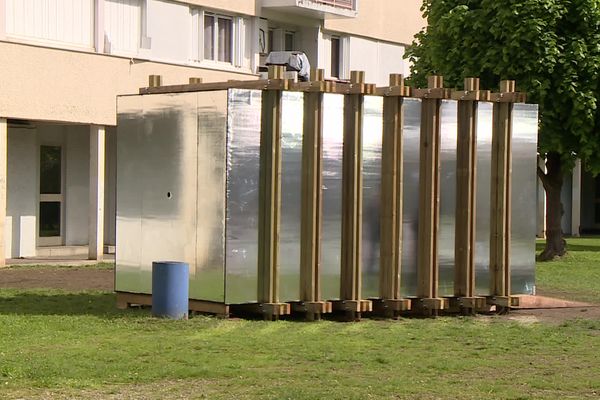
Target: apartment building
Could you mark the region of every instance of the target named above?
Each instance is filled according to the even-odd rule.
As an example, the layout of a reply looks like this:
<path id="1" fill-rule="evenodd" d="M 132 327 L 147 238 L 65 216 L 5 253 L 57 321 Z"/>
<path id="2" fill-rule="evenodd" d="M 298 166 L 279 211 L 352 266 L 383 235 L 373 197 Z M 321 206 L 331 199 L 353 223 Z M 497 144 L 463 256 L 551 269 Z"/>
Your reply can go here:
<path id="1" fill-rule="evenodd" d="M 270 51 L 300 51 L 305 53 L 312 67 L 324 68 L 327 78 L 348 79 L 350 70 L 365 70 L 367 81 L 383 85 L 391 72 L 408 73 L 408 66 L 403 57 L 405 47 L 424 24 L 420 11 L 420 0 L 387 1 L 379 0 L 197 0 L 177 1 L 155 0 L 0 0 L 0 202 L 0 267 L 6 258 L 30 257 L 79 253 L 98 260 L 115 243 L 116 95 L 134 93 L 147 84 L 149 74 L 162 75 L 164 84 L 186 83 L 190 77 L 201 77 L 205 82 L 256 78 Z"/>

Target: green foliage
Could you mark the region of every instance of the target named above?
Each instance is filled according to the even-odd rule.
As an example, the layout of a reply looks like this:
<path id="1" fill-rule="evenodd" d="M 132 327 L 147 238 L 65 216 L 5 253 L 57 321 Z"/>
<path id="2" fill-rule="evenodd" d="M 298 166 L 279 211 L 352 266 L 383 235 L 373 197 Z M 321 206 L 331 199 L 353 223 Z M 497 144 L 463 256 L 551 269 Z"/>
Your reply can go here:
<path id="1" fill-rule="evenodd" d="M 529 100 L 540 105 L 540 132 L 539 145 L 541 153 L 556 152 L 560 154 L 567 171 L 576 157 L 581 158 L 593 173 L 600 173 L 600 114 L 597 109 L 600 84 L 600 0 L 425 0 L 422 8 L 429 26 L 419 33 L 406 55 L 413 63 L 411 80 L 415 86 L 424 86 L 426 76 L 433 73 L 443 75 L 448 87 L 462 87 L 463 78 L 472 76 L 481 77 L 481 88 L 494 89 L 503 78 L 517 80 L 517 90 L 528 92 Z"/>

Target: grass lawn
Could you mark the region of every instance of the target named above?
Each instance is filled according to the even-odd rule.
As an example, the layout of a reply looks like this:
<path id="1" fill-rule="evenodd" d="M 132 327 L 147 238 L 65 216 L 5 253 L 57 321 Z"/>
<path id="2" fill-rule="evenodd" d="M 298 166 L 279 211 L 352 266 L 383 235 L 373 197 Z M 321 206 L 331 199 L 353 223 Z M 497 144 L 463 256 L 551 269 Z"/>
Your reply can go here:
<path id="1" fill-rule="evenodd" d="M 269 322 L 194 317 L 188 321 L 171 321 L 152 319 L 147 310 L 115 310 L 113 293 L 0 289 L 0 399 L 34 398 L 135 399 L 256 399 L 529 399 L 598 398 L 600 394 L 600 321 L 576 319 L 559 324 L 517 322 L 501 317 L 446 317 L 435 319 L 365 320 L 360 323 L 319 322 L 311 323 L 289 321 Z M 541 293 L 564 293 L 573 298 L 600 301 L 598 272 L 600 257 L 594 250 L 600 243 L 599 239 L 579 239 L 570 241 L 571 254 L 563 261 L 538 265 L 538 288 Z"/>

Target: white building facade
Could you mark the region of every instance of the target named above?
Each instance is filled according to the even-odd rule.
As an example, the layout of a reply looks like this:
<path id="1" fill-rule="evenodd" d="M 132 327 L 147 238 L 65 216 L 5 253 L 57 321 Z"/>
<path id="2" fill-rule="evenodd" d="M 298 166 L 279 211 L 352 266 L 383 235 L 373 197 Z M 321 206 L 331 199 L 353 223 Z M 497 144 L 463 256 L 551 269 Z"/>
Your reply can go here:
<path id="1" fill-rule="evenodd" d="M 99 259 L 115 245 L 116 95 L 133 93 L 148 85 L 148 75 L 162 75 L 164 85 L 187 83 L 190 77 L 201 77 L 204 82 L 256 79 L 269 51 L 304 51 L 313 67 L 322 68 L 328 78 L 347 79 L 351 70 L 364 70 L 367 82 L 386 85 L 389 73 L 408 73 L 408 64 L 403 58 L 405 48 L 424 24 L 420 11 L 421 0 L 394 1 L 368 0 L 208 0 L 169 1 L 159 0 L 0 0 L 0 236 L 0 266 L 9 258 L 61 255 L 84 251 L 91 259 Z"/>

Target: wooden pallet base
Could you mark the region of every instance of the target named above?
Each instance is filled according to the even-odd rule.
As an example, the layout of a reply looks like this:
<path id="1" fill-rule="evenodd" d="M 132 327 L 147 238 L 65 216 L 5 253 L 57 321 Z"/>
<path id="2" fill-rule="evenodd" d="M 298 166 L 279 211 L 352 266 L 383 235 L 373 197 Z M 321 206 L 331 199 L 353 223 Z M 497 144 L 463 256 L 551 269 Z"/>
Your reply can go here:
<path id="1" fill-rule="evenodd" d="M 295 313 L 304 313 L 307 320 L 319 320 L 323 314 L 327 314 L 332 313 L 333 309 L 332 303 L 324 301 L 310 302 L 304 302 L 294 302 L 290 303 L 291 311 Z"/>
<path id="2" fill-rule="evenodd" d="M 188 307 L 191 312 L 214 314 L 221 317 L 225 317 L 229 315 L 229 305 L 222 303 L 205 301 L 190 299 Z M 152 295 L 148 294 L 142 294 L 122 292 L 116 292 L 117 301 L 116 302 L 117 309 L 126 309 L 135 306 L 152 306 Z"/>
<path id="3" fill-rule="evenodd" d="M 371 312 L 373 309 L 373 304 L 371 300 L 336 300 L 331 302 L 333 311 L 339 311 L 364 312 Z"/>
<path id="4" fill-rule="evenodd" d="M 411 310 L 414 314 L 428 316 L 435 316 L 441 311 L 449 309 L 450 303 L 448 298 L 416 298 L 412 300 L 412 305 Z"/>
<path id="5" fill-rule="evenodd" d="M 412 306 L 412 302 L 411 299 L 372 299 L 373 305 L 373 312 L 378 315 L 390 318 L 398 317 L 400 314 L 411 310 Z"/>
<path id="6" fill-rule="evenodd" d="M 487 304 L 505 308 L 518 307 L 519 303 L 519 296 L 487 296 Z"/>
<path id="7" fill-rule="evenodd" d="M 448 297 L 449 306 L 447 311 L 453 313 L 463 313 L 472 314 L 478 312 L 490 312 L 490 306 L 487 302 L 487 298 L 485 297 L 473 296 L 475 297 Z"/>
<path id="8" fill-rule="evenodd" d="M 277 320 L 281 316 L 287 315 L 291 314 L 291 305 L 288 303 L 252 303 L 250 304 L 242 304 L 230 305 L 230 308 L 233 313 L 244 315 L 245 314 L 262 315 L 267 320 Z"/>

